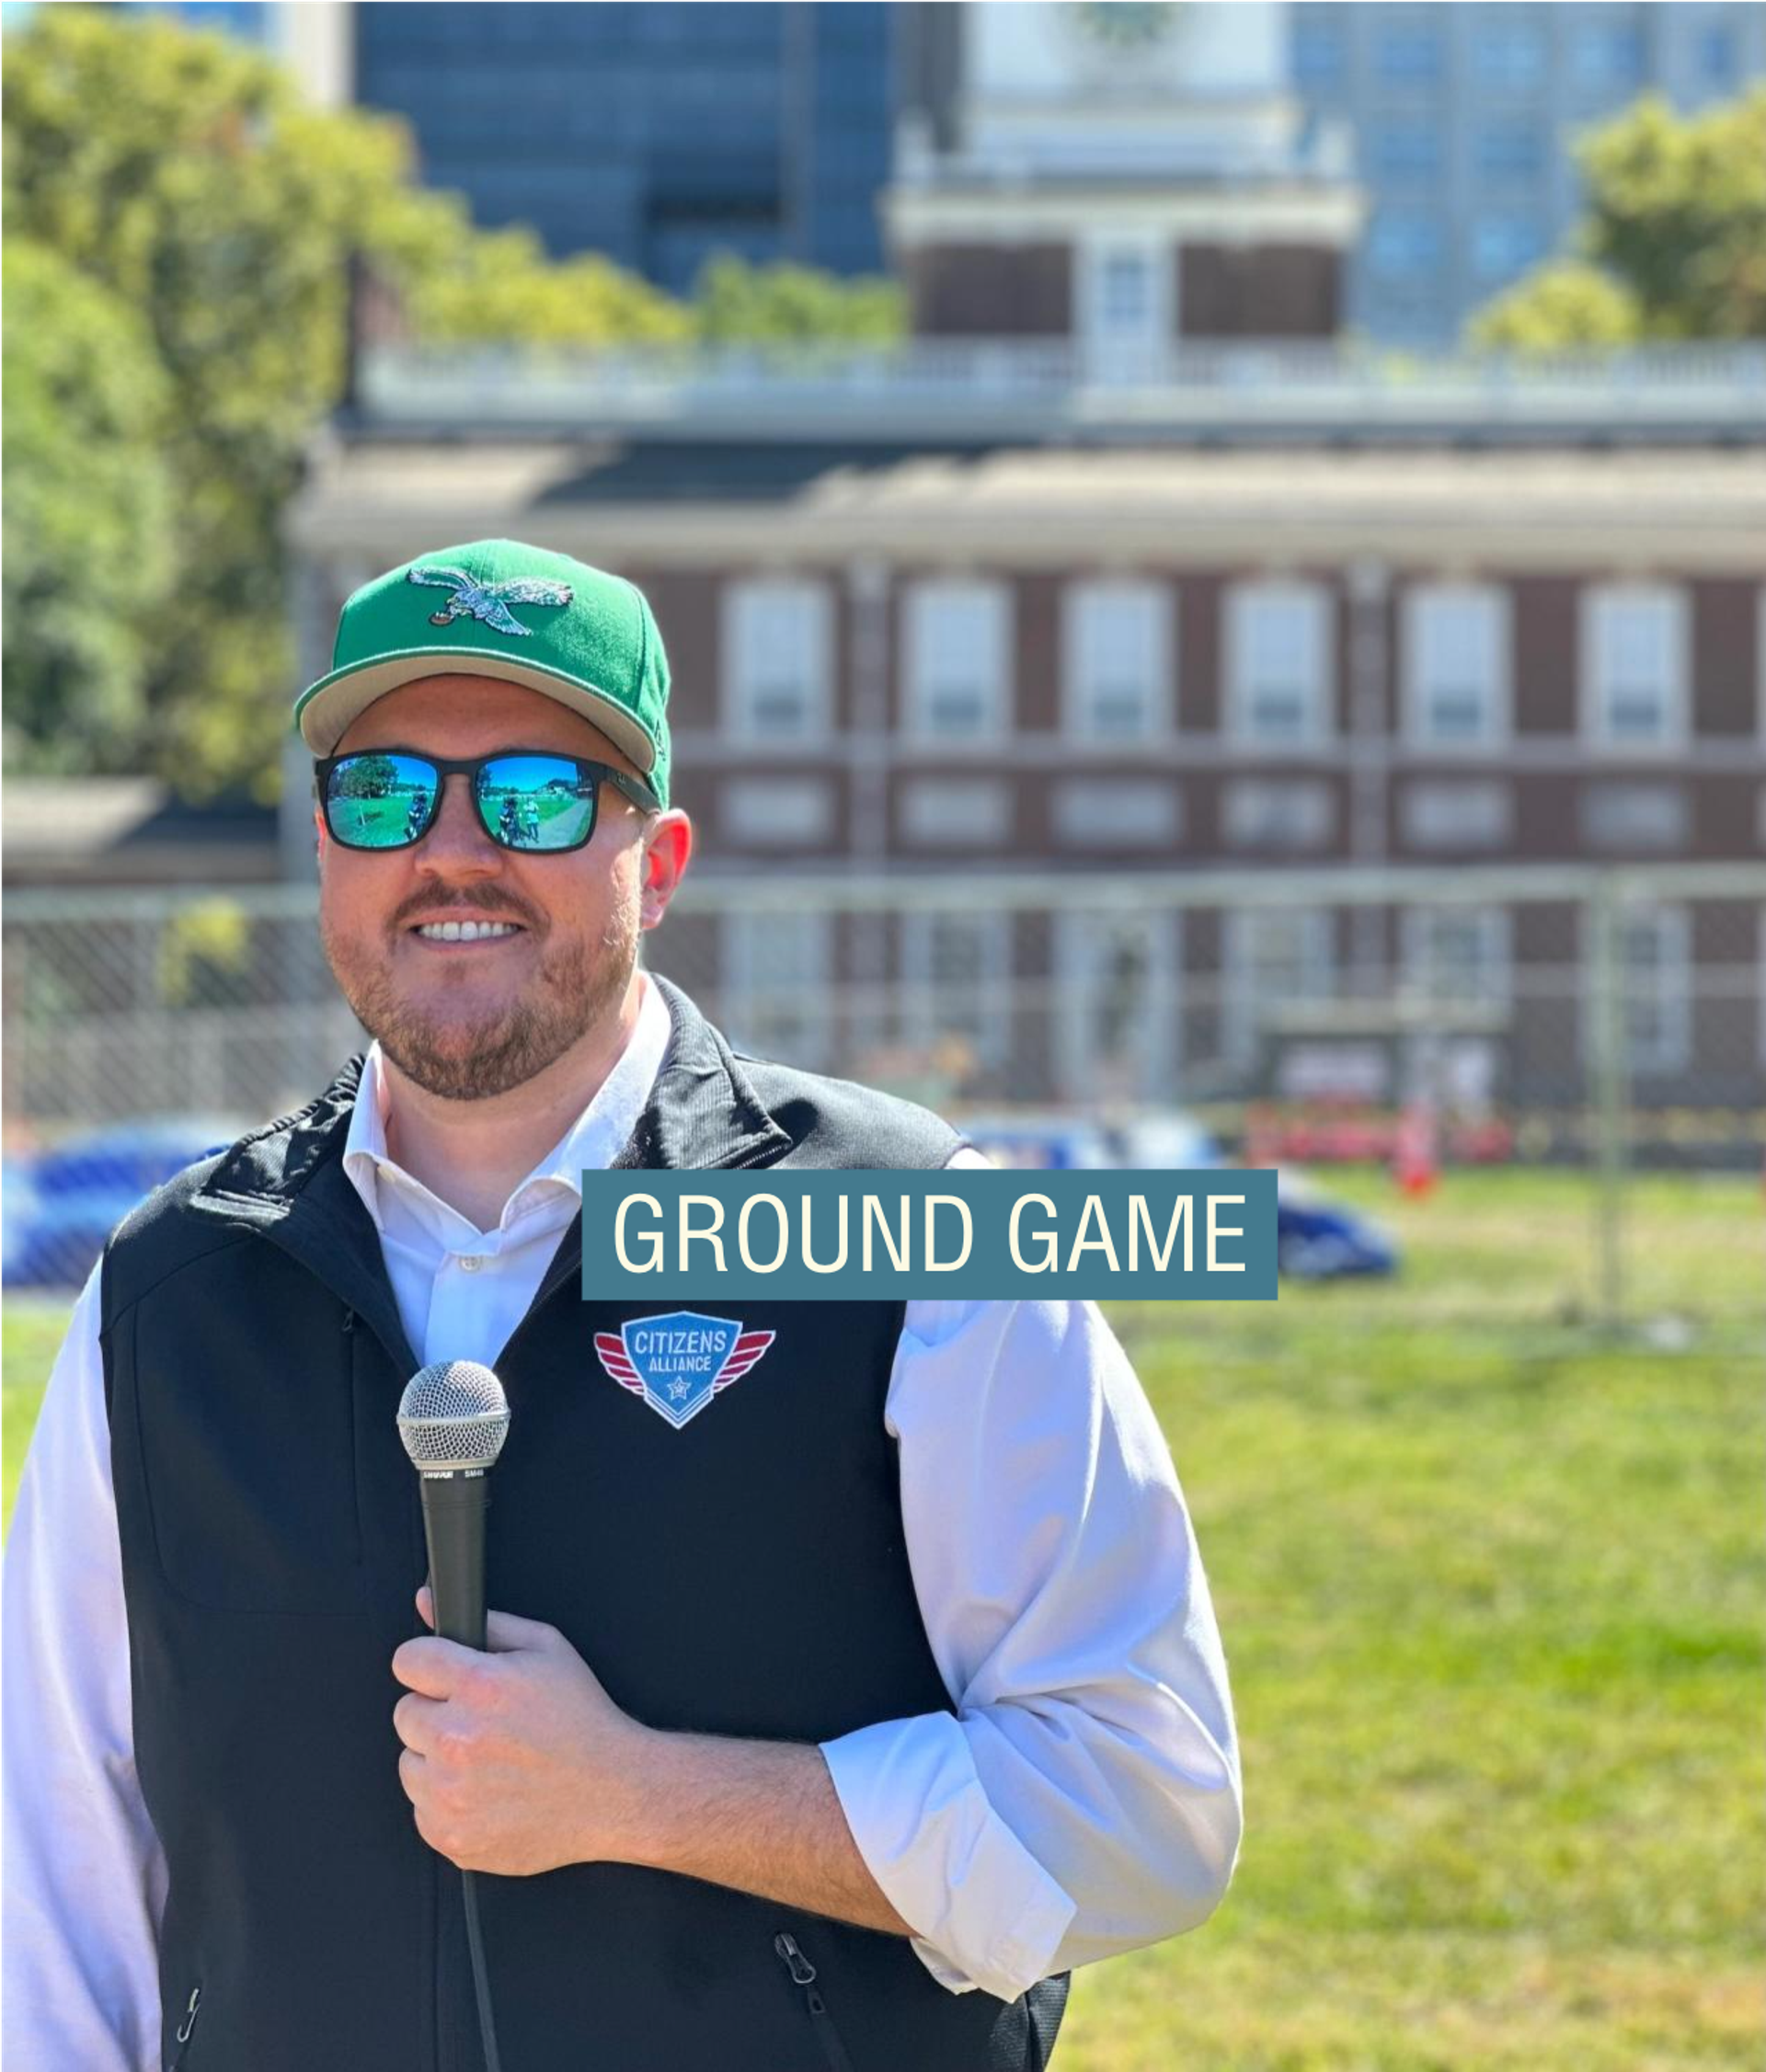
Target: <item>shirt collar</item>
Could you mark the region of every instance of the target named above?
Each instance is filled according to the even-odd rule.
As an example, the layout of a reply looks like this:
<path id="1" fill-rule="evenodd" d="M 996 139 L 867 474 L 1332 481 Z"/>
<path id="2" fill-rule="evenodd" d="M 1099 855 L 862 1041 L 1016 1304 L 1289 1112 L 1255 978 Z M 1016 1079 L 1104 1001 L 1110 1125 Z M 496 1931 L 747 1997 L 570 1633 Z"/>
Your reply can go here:
<path id="1" fill-rule="evenodd" d="M 556 1181 L 580 1199 L 580 1172 L 606 1169 L 631 1137 L 651 1093 L 671 1032 L 671 1014 L 657 987 L 640 973 L 641 998 L 637 1020 L 625 1047 L 591 1102 L 558 1143 L 511 1192 L 510 1201 L 536 1182 Z M 391 1092 L 377 1040 L 366 1051 L 342 1154 L 343 1168 L 378 1225 L 377 1179 L 383 1173 L 416 1189 L 421 1186 L 389 1154 L 385 1131 Z"/>

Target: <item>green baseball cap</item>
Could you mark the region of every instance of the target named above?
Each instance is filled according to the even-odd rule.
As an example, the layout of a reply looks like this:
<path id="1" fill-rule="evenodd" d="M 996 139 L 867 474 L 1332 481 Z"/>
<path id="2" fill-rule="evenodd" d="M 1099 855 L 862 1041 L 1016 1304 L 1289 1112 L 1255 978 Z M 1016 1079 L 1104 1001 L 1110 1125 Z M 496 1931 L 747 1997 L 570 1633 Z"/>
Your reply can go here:
<path id="1" fill-rule="evenodd" d="M 331 670 L 308 687 L 295 702 L 294 717 L 303 739 L 316 756 L 329 756 L 352 721 L 381 695 L 418 678 L 458 670 L 522 684 L 579 712 L 631 758 L 664 807 L 669 797 L 670 739 L 666 714 L 670 682 L 665 652 L 647 599 L 632 583 L 564 555 L 509 540 L 487 540 L 427 554 L 374 579 L 350 596 L 339 616 Z"/>

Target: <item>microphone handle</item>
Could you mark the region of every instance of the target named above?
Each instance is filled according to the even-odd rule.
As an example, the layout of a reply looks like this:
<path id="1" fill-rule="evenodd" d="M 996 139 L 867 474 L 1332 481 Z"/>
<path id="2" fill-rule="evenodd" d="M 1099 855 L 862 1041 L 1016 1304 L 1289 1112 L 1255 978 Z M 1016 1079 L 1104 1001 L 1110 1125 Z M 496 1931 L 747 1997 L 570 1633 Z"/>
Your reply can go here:
<path id="1" fill-rule="evenodd" d="M 423 1473 L 420 1485 L 436 1632 L 442 1637 L 480 1651 L 486 1648 L 485 1517 L 487 1502 L 487 1476 L 484 1471 L 457 1471 L 443 1474 Z"/>

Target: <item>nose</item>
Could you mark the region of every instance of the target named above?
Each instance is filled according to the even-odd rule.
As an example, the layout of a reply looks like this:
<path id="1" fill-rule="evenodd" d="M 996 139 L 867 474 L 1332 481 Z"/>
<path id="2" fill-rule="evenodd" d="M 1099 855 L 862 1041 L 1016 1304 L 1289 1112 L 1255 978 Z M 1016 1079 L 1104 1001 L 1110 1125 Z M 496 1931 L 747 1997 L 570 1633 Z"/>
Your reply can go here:
<path id="1" fill-rule="evenodd" d="M 471 779 L 466 773 L 455 772 L 443 778 L 442 796 L 434 822 L 412 853 L 419 871 L 433 876 L 464 877 L 498 876 L 504 868 L 504 853 L 485 830 L 471 789 Z"/>

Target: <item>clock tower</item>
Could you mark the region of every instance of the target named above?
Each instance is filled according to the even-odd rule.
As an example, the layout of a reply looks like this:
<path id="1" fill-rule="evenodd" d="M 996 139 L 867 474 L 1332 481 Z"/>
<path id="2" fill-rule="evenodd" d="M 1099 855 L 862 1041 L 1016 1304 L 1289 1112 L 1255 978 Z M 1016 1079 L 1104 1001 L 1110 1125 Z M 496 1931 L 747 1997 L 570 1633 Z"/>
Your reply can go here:
<path id="1" fill-rule="evenodd" d="M 955 24 L 954 81 L 941 140 L 907 127 L 885 208 L 890 239 L 923 335 L 1072 338 L 1095 379 L 1159 380 L 1175 346 L 1224 339 L 1330 338 L 1337 328 L 1341 257 L 1360 228 L 1361 202 L 1350 178 L 1347 139 L 1307 123 L 1286 82 L 1287 6 L 1250 0 L 1215 6 L 1192 0 L 988 0 L 937 12 Z"/>

